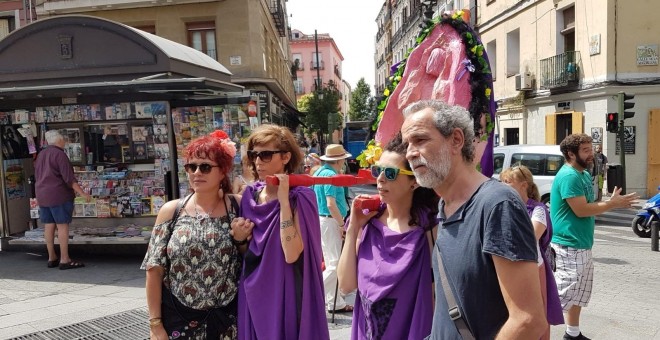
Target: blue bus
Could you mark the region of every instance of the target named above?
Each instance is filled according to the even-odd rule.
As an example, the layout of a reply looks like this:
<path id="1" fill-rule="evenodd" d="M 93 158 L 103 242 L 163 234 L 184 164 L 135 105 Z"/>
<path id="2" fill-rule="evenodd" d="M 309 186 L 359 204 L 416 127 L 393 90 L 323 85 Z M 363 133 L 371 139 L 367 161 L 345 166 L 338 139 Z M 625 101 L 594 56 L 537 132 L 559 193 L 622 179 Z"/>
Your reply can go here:
<path id="1" fill-rule="evenodd" d="M 359 168 L 359 163 L 355 158 L 360 155 L 365 148 L 370 135 L 371 121 L 352 121 L 346 123 L 344 130 L 344 138 L 343 142 L 346 149 L 352 156 L 347 159 L 348 172 L 356 174 Z"/>

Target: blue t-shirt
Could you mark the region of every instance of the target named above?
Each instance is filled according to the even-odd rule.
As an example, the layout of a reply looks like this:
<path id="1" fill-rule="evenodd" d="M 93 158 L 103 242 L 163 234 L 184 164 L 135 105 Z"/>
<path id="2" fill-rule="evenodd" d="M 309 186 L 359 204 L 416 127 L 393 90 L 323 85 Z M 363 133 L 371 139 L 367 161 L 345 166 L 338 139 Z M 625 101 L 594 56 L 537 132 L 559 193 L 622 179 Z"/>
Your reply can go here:
<path id="1" fill-rule="evenodd" d="M 593 187 L 591 181 L 591 176 L 587 170 L 580 172 L 568 164 L 564 164 L 555 177 L 551 190 L 550 200 L 551 204 L 550 213 L 553 226 L 553 233 L 552 242 L 558 244 L 578 249 L 591 249 L 594 241 L 595 216 L 583 217 L 577 217 L 566 200 L 566 199 L 576 197 L 584 196 L 588 203 L 594 202 L 594 196 Z"/>
<path id="2" fill-rule="evenodd" d="M 326 196 L 334 197 L 340 213 L 342 217 L 346 217 L 348 210 L 348 204 L 346 200 L 344 188 L 331 185 L 314 185 L 313 188 L 316 195 L 319 212 L 320 215 L 330 215 L 330 212 L 327 206 L 327 201 Z M 337 173 L 330 165 L 325 164 L 317 170 L 314 176 L 321 177 L 330 177 L 336 175 Z"/>
<path id="3" fill-rule="evenodd" d="M 438 248 L 441 249 L 443 262 L 449 282 L 465 321 L 474 336 L 478 339 L 493 339 L 497 334 L 508 318 L 508 311 L 500 287 L 492 256 L 499 256 L 512 261 L 526 261 L 537 262 L 537 244 L 530 218 L 519 194 L 508 186 L 492 179 L 483 183 L 468 201 L 449 217 L 444 215 L 444 201 L 440 202 L 438 216 L 440 220 L 437 239 L 432 256 L 436 296 L 431 339 L 443 340 L 452 339 L 462 339 L 449 315 L 447 303 L 439 277 L 437 256 L 439 256 Z"/>

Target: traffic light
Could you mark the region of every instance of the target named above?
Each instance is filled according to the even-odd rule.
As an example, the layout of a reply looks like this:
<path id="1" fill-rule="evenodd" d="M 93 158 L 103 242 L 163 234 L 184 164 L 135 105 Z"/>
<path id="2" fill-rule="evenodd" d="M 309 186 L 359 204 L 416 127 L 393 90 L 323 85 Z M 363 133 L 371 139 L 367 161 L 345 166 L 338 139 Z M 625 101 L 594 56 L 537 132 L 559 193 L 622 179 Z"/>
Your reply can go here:
<path id="1" fill-rule="evenodd" d="M 634 99 L 634 95 L 627 94 L 623 92 L 619 92 L 618 95 L 618 111 L 622 118 L 623 119 L 633 118 L 635 114 L 634 112 L 627 112 L 626 110 L 634 107 L 636 103 L 630 102 L 626 102 L 626 101 Z"/>
<path id="2" fill-rule="evenodd" d="M 609 132 L 617 132 L 618 130 L 618 120 L 617 113 L 607 113 L 606 116 L 606 130 Z"/>

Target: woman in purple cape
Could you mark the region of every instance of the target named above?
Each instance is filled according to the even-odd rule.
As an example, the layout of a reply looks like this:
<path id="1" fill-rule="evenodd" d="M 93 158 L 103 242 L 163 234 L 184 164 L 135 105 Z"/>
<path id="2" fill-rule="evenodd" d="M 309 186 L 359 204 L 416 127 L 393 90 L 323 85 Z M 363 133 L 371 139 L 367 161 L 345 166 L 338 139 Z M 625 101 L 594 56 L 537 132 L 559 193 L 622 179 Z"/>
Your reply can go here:
<path id="1" fill-rule="evenodd" d="M 417 183 L 405 157 L 407 144 L 402 143 L 400 133 L 386 147 L 381 157 L 372 168 L 372 174 L 377 180 L 377 187 L 382 204 L 378 211 L 366 213 L 355 207 L 359 199 L 354 200 L 346 235 L 345 244 L 338 266 L 339 286 L 342 292 L 351 292 L 357 288 L 358 292 L 355 303 L 352 328 L 352 339 L 424 339 L 431 331 L 433 309 L 431 253 L 432 241 L 431 233 L 437 225 L 438 197 L 432 189 L 422 188 Z"/>
<path id="2" fill-rule="evenodd" d="M 554 255 L 549 253 L 550 246 L 550 242 L 552 238 L 552 225 L 549 212 L 545 204 L 540 201 L 540 196 L 538 188 L 533 180 L 533 175 L 527 166 L 522 165 L 509 168 L 503 170 L 500 175 L 500 180 L 517 191 L 525 203 L 534 228 L 535 235 L 537 240 L 539 275 L 548 324 L 546 330 L 541 339 L 545 340 L 550 338 L 550 325 L 558 325 L 564 323 L 562 308 L 553 272 Z"/>
<path id="3" fill-rule="evenodd" d="M 247 187 L 243 194 L 241 210 L 244 217 L 254 222 L 252 237 L 244 257 L 244 265 L 239 288 L 238 339 L 293 339 L 329 339 L 325 308 L 321 265 L 322 257 L 318 213 L 314 192 L 306 187 L 289 187 L 288 174 L 295 172 L 302 160 L 302 153 L 288 128 L 267 124 L 254 130 L 247 142 L 247 154 L 257 182 Z M 279 180 L 279 186 L 263 184 L 267 176 L 276 176 Z"/>

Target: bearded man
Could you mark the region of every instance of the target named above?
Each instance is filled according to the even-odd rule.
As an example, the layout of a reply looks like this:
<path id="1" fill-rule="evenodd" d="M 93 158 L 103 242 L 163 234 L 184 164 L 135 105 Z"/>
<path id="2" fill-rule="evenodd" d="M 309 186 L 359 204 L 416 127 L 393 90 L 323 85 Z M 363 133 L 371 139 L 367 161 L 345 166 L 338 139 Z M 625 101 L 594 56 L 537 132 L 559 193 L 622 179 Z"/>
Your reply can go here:
<path id="1" fill-rule="evenodd" d="M 595 220 L 594 216 L 616 208 L 629 208 L 639 196 L 635 193 L 620 195 L 621 189 L 615 187 L 611 200 L 604 202 L 595 202 L 592 178 L 587 170 L 593 165 L 594 157 L 591 137 L 585 134 L 570 134 L 561 143 L 559 148 L 567 161 L 558 172 L 553 182 L 550 199 L 551 204 L 550 211 L 553 228 L 552 248 L 556 251 L 556 268 L 555 277 L 567 327 L 563 339 L 574 339 L 589 340 L 580 332 L 579 323 L 581 308 L 587 306 L 590 299 L 593 282 L 593 265 L 591 249 L 594 241 Z"/>
<path id="2" fill-rule="evenodd" d="M 520 197 L 513 189 L 480 173 L 475 164 L 475 135 L 473 119 L 465 108 L 447 104 L 439 100 L 423 100 L 407 106 L 403 113 L 405 118 L 401 131 L 404 140 L 409 143 L 406 156 L 420 186 L 434 189 L 440 196 L 437 233 L 432 256 L 436 298 L 430 339 L 539 339 L 547 326 L 538 273 L 536 240 L 527 210 Z M 456 306 L 449 306 L 443 290 L 441 271 L 445 273 L 456 301 Z"/>

